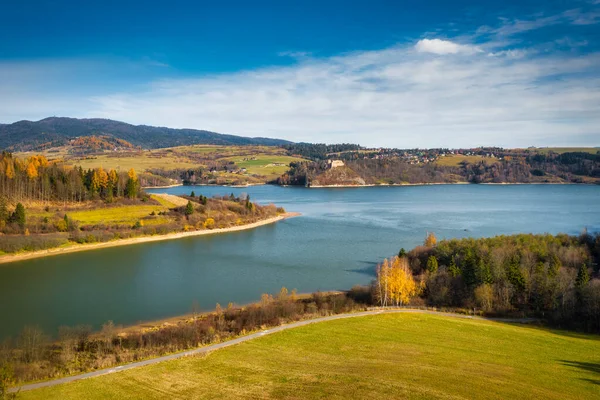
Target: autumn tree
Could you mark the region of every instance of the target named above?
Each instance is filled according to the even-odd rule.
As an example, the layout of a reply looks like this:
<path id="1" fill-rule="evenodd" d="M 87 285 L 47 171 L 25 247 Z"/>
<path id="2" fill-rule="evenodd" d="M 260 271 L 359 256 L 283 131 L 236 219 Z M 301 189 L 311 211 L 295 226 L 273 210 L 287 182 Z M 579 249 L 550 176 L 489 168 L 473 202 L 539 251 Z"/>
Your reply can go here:
<path id="1" fill-rule="evenodd" d="M 484 283 L 476 288 L 474 291 L 475 300 L 478 306 L 487 312 L 491 311 L 493 308 L 493 303 L 494 295 L 492 287 L 490 284 Z"/>
<path id="2" fill-rule="evenodd" d="M 100 181 L 98 173 L 96 170 L 92 170 L 90 174 L 90 184 L 89 186 L 92 197 L 99 193 L 100 187 Z"/>
<path id="3" fill-rule="evenodd" d="M 416 295 L 418 291 L 418 287 L 413 277 L 406 258 L 393 257 L 391 261 L 385 260 L 377 269 L 377 286 L 380 304 L 385 307 L 389 304 L 400 305 L 408 304 L 411 298 Z"/>
<path id="4" fill-rule="evenodd" d="M 105 196 L 109 185 L 109 176 L 107 172 L 101 167 L 97 169 L 98 181 L 98 185 L 102 195 Z"/>
<path id="5" fill-rule="evenodd" d="M 113 169 L 111 169 L 108 174 L 109 178 L 109 187 L 112 191 L 112 195 L 114 196 L 118 195 L 117 192 L 118 182 L 119 180 L 117 172 Z"/>
<path id="6" fill-rule="evenodd" d="M 424 246 L 429 247 L 434 247 L 437 243 L 437 239 L 434 233 L 432 232 L 428 232 L 426 238 L 424 242 Z"/>
<path id="7" fill-rule="evenodd" d="M 30 161 L 28 164 L 26 172 L 29 179 L 32 180 L 38 177 L 38 171 L 36 166 L 34 162 Z"/>

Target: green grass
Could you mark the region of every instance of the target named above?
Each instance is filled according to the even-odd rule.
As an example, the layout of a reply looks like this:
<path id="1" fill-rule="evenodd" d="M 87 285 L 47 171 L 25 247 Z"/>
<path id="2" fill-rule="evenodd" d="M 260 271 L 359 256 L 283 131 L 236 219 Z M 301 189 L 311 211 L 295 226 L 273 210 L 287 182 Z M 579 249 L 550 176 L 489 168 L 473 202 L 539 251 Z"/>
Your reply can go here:
<path id="1" fill-rule="evenodd" d="M 600 397 L 600 337 L 582 335 L 514 325 L 422 314 L 397 314 L 363 317 L 321 323 L 278 333 L 215 352 L 205 357 L 191 357 L 77 382 L 19 394 L 22 399 L 131 399 L 230 398 L 234 399 L 275 398 L 311 399 L 326 398 L 388 399 L 393 398 L 424 399 L 434 398 L 445 399 L 590 399 Z"/>
<path id="2" fill-rule="evenodd" d="M 102 223 L 107 224 L 133 224 L 138 220 L 149 215 L 152 211 L 157 212 L 166 210 L 166 208 L 158 205 L 131 205 L 129 206 L 122 206 L 101 208 L 97 209 L 68 212 L 68 216 L 73 219 L 84 225 L 90 225 Z"/>
<path id="3" fill-rule="evenodd" d="M 246 168 L 248 173 L 252 174 L 272 176 L 278 176 L 286 172 L 289 168 L 289 163 L 297 161 L 303 161 L 303 159 L 284 155 L 272 155 L 269 154 L 265 155 L 254 155 L 243 157 L 238 157 L 240 156 L 225 158 L 233 161 L 241 168 Z M 244 158 L 255 158 L 251 159 L 244 160 Z M 281 165 L 275 165 L 277 164 L 283 164 Z"/>

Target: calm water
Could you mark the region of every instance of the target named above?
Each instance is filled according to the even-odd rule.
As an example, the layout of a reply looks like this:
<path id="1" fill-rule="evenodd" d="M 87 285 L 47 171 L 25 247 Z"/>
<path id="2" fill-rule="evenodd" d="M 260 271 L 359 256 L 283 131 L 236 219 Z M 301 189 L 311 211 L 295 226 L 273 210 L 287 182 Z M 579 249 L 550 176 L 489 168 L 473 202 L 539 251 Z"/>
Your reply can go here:
<path id="1" fill-rule="evenodd" d="M 440 238 L 489 236 L 522 232 L 578 234 L 585 226 L 591 231 L 600 231 L 600 186 L 548 185 L 493 186 L 489 185 L 438 185 L 430 186 L 333 189 L 314 189 L 261 186 L 242 189 L 200 186 L 154 190 L 158 192 L 205 194 L 249 193 L 252 199 L 263 204 L 272 202 L 289 210 L 301 212 L 302 216 L 252 230 L 242 232 L 135 245 L 56 256 L 4 265 L 0 265 L 0 338 L 16 334 L 24 325 L 38 325 L 53 335 L 59 325 L 91 324 L 96 327 L 111 319 L 118 324 L 130 324 L 190 312 L 194 303 L 207 310 L 228 302 L 245 303 L 259 299 L 261 293 L 275 293 L 283 286 L 303 292 L 349 288 L 355 284 L 365 284 L 372 280 L 376 263 L 396 253 L 401 246 L 409 249 L 422 242 L 427 231 L 433 231 Z"/>

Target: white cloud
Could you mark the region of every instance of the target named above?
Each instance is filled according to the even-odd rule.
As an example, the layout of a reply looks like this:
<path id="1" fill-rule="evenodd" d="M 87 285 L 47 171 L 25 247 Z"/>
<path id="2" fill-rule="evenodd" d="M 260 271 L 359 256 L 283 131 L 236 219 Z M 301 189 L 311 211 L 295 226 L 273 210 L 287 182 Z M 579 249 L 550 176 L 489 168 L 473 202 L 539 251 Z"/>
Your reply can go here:
<path id="1" fill-rule="evenodd" d="M 0 121 L 7 122 L 25 118 L 38 119 L 51 115 L 110 118 L 137 124 L 204 129 L 241 135 L 277 137 L 297 141 L 324 142 L 356 142 L 367 146 L 424 147 L 468 147 L 480 145 L 516 146 L 543 145 L 599 145 L 600 107 L 600 53 L 547 52 L 523 48 L 499 47 L 495 38 L 473 45 L 464 37 L 459 40 L 423 39 L 415 44 L 399 45 L 376 51 L 361 51 L 325 58 L 316 58 L 304 53 L 293 65 L 195 77 L 148 79 L 143 83 L 122 85 L 123 79 L 111 80 L 106 67 L 77 62 L 8 64 L 0 62 Z M 85 78 L 102 76 L 103 88 L 84 86 Z M 124 70 L 122 63 L 113 63 L 112 68 L 118 71 Z M 137 68 L 129 68 L 131 74 L 137 73 Z M 153 68 L 169 71 L 173 68 Z"/>
<path id="2" fill-rule="evenodd" d="M 426 53 L 430 53 L 442 55 L 462 53 L 471 54 L 482 51 L 474 46 L 455 43 L 451 41 L 438 39 L 422 39 L 417 42 L 415 49 L 419 52 Z"/>

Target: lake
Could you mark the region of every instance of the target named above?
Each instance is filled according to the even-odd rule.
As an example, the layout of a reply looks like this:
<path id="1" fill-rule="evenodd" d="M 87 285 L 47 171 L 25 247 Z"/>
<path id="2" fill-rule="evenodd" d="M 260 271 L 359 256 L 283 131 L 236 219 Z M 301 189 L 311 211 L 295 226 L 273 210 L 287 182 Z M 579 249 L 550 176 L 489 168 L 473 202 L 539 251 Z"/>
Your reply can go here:
<path id="1" fill-rule="evenodd" d="M 61 255 L 0 265 L 0 338 L 14 336 L 26 325 L 37 325 L 53 336 L 60 325 L 90 324 L 96 329 L 109 319 L 118 324 L 132 324 L 191 312 L 195 303 L 203 310 L 212 310 L 217 302 L 224 306 L 231 302 L 242 304 L 258 300 L 262 293 L 277 293 L 282 286 L 304 292 L 347 289 L 356 284 L 367 284 L 373 279 L 376 264 L 397 253 L 401 247 L 409 249 L 423 242 L 427 232 L 434 232 L 439 239 L 471 236 L 478 237 L 525 232 L 578 234 L 586 227 L 591 232 L 600 231 L 600 186 L 570 185 L 434 185 L 424 186 L 307 189 L 299 187 L 258 186 L 243 188 L 204 186 L 148 190 L 175 194 L 195 192 L 204 195 L 249 193 L 252 200 L 264 204 L 273 203 L 290 211 L 301 212 L 302 216 L 246 231 L 141 244 Z"/>

